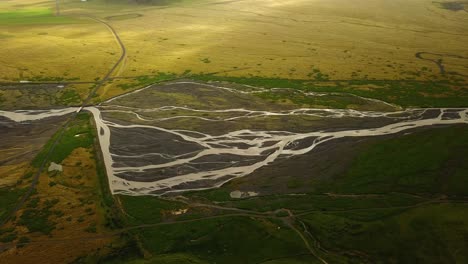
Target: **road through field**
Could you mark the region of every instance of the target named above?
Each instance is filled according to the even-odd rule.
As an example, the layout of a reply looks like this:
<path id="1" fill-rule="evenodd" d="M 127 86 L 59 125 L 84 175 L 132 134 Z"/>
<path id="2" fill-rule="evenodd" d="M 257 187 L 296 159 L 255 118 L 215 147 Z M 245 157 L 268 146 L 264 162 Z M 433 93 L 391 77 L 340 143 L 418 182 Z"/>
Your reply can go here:
<path id="1" fill-rule="evenodd" d="M 61 140 L 65 130 L 69 127 L 83 107 L 87 106 L 96 93 L 98 89 L 102 87 L 109 79 L 115 70 L 124 59 L 126 55 L 126 49 L 118 34 L 111 25 L 99 19 L 90 16 L 90 18 L 108 27 L 116 40 L 121 49 L 121 55 L 110 70 L 107 73 L 95 86 L 84 100 L 79 108 L 68 108 L 61 113 L 66 114 L 75 111 L 72 115 L 65 123 L 58 133 L 58 135 L 52 143 L 50 148 L 48 149 L 44 159 L 36 172 L 33 176 L 31 184 L 27 191 L 19 201 L 12 212 L 0 222 L 0 227 L 7 223 L 12 216 L 16 215 L 16 213 L 23 205 L 35 189 L 42 171 L 43 172 L 51 154 L 55 149 L 57 145 Z M 39 112 L 40 118 L 52 115 L 54 110 L 50 110 L 53 112 Z M 33 111 L 28 113 L 22 117 L 38 118 L 37 111 L 35 116 Z M 7 117 L 8 112 L 1 111 L 0 115 Z M 22 111 L 14 111 L 18 113 L 26 114 Z M 25 120 L 18 120 L 21 121 L 27 121 Z"/>
<path id="2" fill-rule="evenodd" d="M 121 50 L 121 52 L 120 56 L 118 60 L 98 84 L 90 93 L 88 97 L 84 100 L 83 105 L 87 105 L 96 93 L 96 91 L 104 85 L 110 78 L 119 65 L 125 60 L 127 51 L 125 46 L 115 29 L 108 23 L 98 18 L 93 17 L 91 16 L 87 16 L 91 19 L 98 22 L 103 24 L 104 25 L 110 30 L 119 46 Z"/>

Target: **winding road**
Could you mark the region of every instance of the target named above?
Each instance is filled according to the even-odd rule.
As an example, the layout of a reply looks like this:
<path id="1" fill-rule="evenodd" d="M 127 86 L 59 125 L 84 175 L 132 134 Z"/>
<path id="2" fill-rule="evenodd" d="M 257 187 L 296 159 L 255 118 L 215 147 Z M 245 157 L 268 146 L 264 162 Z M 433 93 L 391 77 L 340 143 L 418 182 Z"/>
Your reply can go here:
<path id="1" fill-rule="evenodd" d="M 444 65 L 443 62 L 443 57 L 449 57 L 459 59 L 468 59 L 467 57 L 459 56 L 461 55 L 445 54 L 441 54 L 426 52 L 417 52 L 415 55 L 416 58 L 427 61 L 435 63 L 439 69 L 439 73 L 443 75 L 446 74 L 446 70 Z M 425 58 L 424 55 L 429 55 L 438 56 L 441 58 L 437 59 L 433 59 Z M 452 72 L 452 74 L 463 76 L 468 76 L 468 75 L 460 74 L 461 73 Z"/>

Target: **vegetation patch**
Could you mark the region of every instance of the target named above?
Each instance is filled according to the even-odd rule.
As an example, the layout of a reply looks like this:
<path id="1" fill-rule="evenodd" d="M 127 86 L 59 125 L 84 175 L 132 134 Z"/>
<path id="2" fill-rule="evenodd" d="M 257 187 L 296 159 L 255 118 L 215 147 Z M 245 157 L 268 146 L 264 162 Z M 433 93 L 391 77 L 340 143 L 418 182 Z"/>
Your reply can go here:
<path id="1" fill-rule="evenodd" d="M 453 82 L 445 80 L 439 81 L 418 81 L 406 80 L 402 81 L 380 80 L 359 80 L 337 81 L 322 81 L 318 82 L 307 80 L 297 80 L 273 78 L 247 77 L 225 77 L 210 75 L 193 75 L 192 78 L 205 81 L 223 81 L 268 88 L 293 88 L 308 92 L 341 93 L 345 93 L 352 94 L 368 98 L 372 98 L 406 107 L 465 107 L 468 100 L 468 84 Z M 259 96 L 265 96 L 264 92 L 259 94 Z M 265 94 L 269 96 L 279 96 L 278 95 Z M 372 90 L 365 87 L 373 87 Z"/>
<path id="2" fill-rule="evenodd" d="M 174 79 L 178 77 L 178 75 L 173 73 L 159 73 L 153 76 L 144 76 L 136 77 L 133 82 L 129 83 L 119 84 L 116 86 L 124 90 L 126 90 L 134 88 L 139 88 L 152 84 L 160 82 Z"/>
<path id="3" fill-rule="evenodd" d="M 57 198 L 52 200 L 47 200 L 43 203 L 42 208 L 38 208 L 36 202 L 28 208 L 22 213 L 18 222 L 19 225 L 27 226 L 29 232 L 40 232 L 47 235 L 51 233 L 51 231 L 55 229 L 56 223 L 49 220 L 52 215 L 57 213 L 57 211 L 52 210 L 52 207 L 60 201 Z"/>
<path id="4" fill-rule="evenodd" d="M 7 217 L 16 204 L 16 203 L 21 196 L 25 193 L 26 189 L 16 188 L 0 188 L 0 222 L 4 220 L 4 217 Z"/>
<path id="5" fill-rule="evenodd" d="M 441 8 L 453 11 L 459 11 L 464 10 L 465 6 L 468 2 L 455 1 L 453 2 L 441 2 L 437 3 L 439 4 Z"/>
<path id="6" fill-rule="evenodd" d="M 51 9 L 26 9 L 24 10 L 18 10 L 4 11 L 0 12 L 0 24 L 11 25 L 28 25 L 59 24 L 63 24 L 76 23 L 80 21 L 78 20 L 64 16 L 55 16 Z"/>
<path id="7" fill-rule="evenodd" d="M 60 140 L 51 154 L 49 158 L 49 161 L 59 164 L 68 156 L 72 153 L 73 150 L 80 147 L 84 148 L 88 148 L 92 146 L 94 141 L 93 133 L 93 129 L 89 121 L 90 113 L 79 113 L 72 124 L 66 128 Z M 59 130 L 53 137 L 46 145 L 43 149 L 35 158 L 32 163 L 35 167 L 39 167 L 41 163 L 45 158 L 49 149 L 52 147 L 52 144 L 61 133 Z"/>
<path id="8" fill-rule="evenodd" d="M 146 5 L 151 5 L 160 6 L 172 4 L 183 1 L 184 0 L 117 0 L 112 2 L 119 3 L 131 4 Z"/>
<path id="9" fill-rule="evenodd" d="M 196 257 L 209 263 L 256 263 L 279 257 L 304 254 L 308 253 L 303 243 L 295 233 L 290 231 L 287 227 L 281 224 L 267 220 L 257 220 L 241 217 L 231 217 L 219 219 L 207 219 L 200 221 L 195 221 L 188 224 L 185 223 L 162 226 L 154 228 L 147 228 L 139 234 L 145 249 L 155 255 L 164 254 L 187 253 Z"/>
<path id="10" fill-rule="evenodd" d="M 15 232 L 9 232 L 11 233 L 7 233 L 0 236 L 0 242 L 4 243 L 8 243 L 14 241 L 17 237 L 17 233 Z"/>
<path id="11" fill-rule="evenodd" d="M 162 210 L 176 210 L 184 207 L 182 203 L 168 201 L 160 199 L 155 197 L 149 196 L 141 196 L 143 197 L 135 196 L 126 196 L 120 195 L 119 198 L 128 216 L 128 222 L 133 225 L 140 224 L 146 224 L 158 222 L 162 221 Z"/>
<path id="12" fill-rule="evenodd" d="M 465 250 L 468 246 L 468 242 L 464 238 L 468 232 L 468 211 L 465 204 L 440 204 L 423 206 L 379 219 L 357 221 L 354 215 L 360 212 L 349 212 L 339 215 L 331 213 L 313 213 L 304 217 L 308 227 L 321 243 L 323 247 L 332 252 L 341 252 L 351 261 L 362 263 L 374 263 L 384 259 L 390 262 L 399 263 L 442 263 L 450 259 L 456 262 L 465 262 L 467 258 L 466 254 L 456 254 Z M 370 210 L 369 213 L 378 214 L 379 210 Z"/>
<path id="13" fill-rule="evenodd" d="M 163 254 L 159 255 L 147 260 L 137 261 L 131 261 L 127 263 L 130 264 L 158 264 L 162 263 L 167 264 L 206 264 L 210 263 L 202 260 L 201 260 L 195 256 L 187 254 L 179 253 L 175 254 Z"/>
<path id="14" fill-rule="evenodd" d="M 296 212 L 313 211 L 342 211 L 371 208 L 385 208 L 410 206 L 424 201 L 424 199 L 402 194 L 394 194 L 378 196 L 341 196 L 343 197 L 330 195 L 311 193 L 297 196 L 285 195 L 275 195 L 255 197 L 246 199 L 217 202 L 225 206 L 264 212 L 278 210 L 276 209 L 287 208 Z"/>
<path id="15" fill-rule="evenodd" d="M 75 89 L 67 89 L 60 93 L 60 95 L 58 98 L 58 102 L 61 104 L 66 105 L 77 104 L 81 102 L 81 98 Z"/>

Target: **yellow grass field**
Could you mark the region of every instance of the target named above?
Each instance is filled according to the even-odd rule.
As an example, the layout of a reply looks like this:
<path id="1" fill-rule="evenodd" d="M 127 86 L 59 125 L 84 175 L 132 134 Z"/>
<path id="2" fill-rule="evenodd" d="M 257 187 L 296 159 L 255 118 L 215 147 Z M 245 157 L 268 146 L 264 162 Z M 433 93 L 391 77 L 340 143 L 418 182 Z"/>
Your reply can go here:
<path id="1" fill-rule="evenodd" d="M 415 54 L 419 51 L 468 57 L 467 42 L 468 15 L 440 9 L 429 1 L 346 1 L 342 0 L 326 1 L 241 1 L 196 3 L 138 12 L 142 17 L 111 21 L 123 39 L 129 51 L 124 76 L 147 74 L 154 70 L 181 73 L 188 69 L 195 73 L 225 71 L 246 68 L 228 74 L 239 76 L 253 75 L 257 76 L 306 79 L 313 69 L 318 69 L 332 79 L 370 78 L 383 79 L 402 79 L 426 67 L 436 74 L 438 70 L 434 63 L 416 59 Z M 445 58 L 447 69 L 460 72 L 467 71 L 468 60 L 449 60 Z"/>
<path id="2" fill-rule="evenodd" d="M 297 0 L 283 1 L 267 0 L 245 1 L 209 1 L 203 0 L 177 3 L 163 8 L 159 7 L 146 8 L 140 5 L 126 5 L 125 9 L 114 6 L 63 1 L 62 13 L 71 16 L 90 14 L 107 20 L 117 30 L 127 49 L 127 59 L 119 73 L 123 76 L 147 75 L 155 71 L 181 73 L 188 69 L 194 73 L 239 70 L 230 72 L 229 75 L 275 77 L 306 79 L 313 69 L 318 69 L 332 79 L 368 78 L 385 79 L 402 79 L 426 67 L 431 70 L 422 79 L 438 72 L 436 64 L 415 58 L 417 52 L 454 55 L 468 57 L 467 43 L 468 13 L 442 9 L 430 0 L 394 1 Z M 107 70 L 119 51 L 108 29 L 94 22 L 84 20 L 77 24 L 25 27 L 7 26 L 2 28 L 3 40 L 7 45 L 0 52 L 1 61 L 0 70 L 4 79 L 34 76 L 62 76 L 77 77 L 81 80 L 91 80 L 102 75 Z M 468 71 L 468 59 L 444 58 L 447 70 L 461 72 Z"/>
<path id="3" fill-rule="evenodd" d="M 86 17 L 55 17 L 50 6 L 36 7 L 23 4 L 19 9 L 10 9 L 0 6 L 0 38 L 2 45 L 0 52 L 0 81 L 8 81 L 31 80 L 40 81 L 56 80 L 92 81 L 103 76 L 116 60 L 119 50 L 107 28 Z"/>
<path id="4" fill-rule="evenodd" d="M 291 0 L 287 1 L 267 0 L 241 1 L 199 0 L 174 1 L 171 5 L 140 5 L 123 1 L 110 1 L 98 0 L 86 2 L 67 0 L 60 0 L 61 17 L 69 20 L 54 21 L 55 3 L 29 0 L 19 4 L 15 1 L 7 1 L 0 5 L 5 13 L 17 10 L 48 10 L 52 22 L 27 24 L 2 22 L 0 12 L 0 25 L 2 45 L 0 52 L 0 81 L 43 80 L 93 81 L 103 78 L 120 56 L 121 51 L 111 31 L 104 24 L 89 17 L 99 18 L 113 27 L 121 38 L 126 49 L 126 57 L 113 73 L 114 77 L 131 77 L 155 74 L 159 72 L 180 74 L 189 72 L 193 74 L 214 73 L 227 76 L 299 79 L 314 79 L 314 74 L 318 72 L 331 80 L 434 80 L 443 78 L 436 62 L 440 61 L 446 72 L 456 74 L 457 78 L 468 79 L 468 31 L 468 10 L 454 11 L 442 8 L 440 3 L 429 0 L 378 0 L 374 1 L 366 0 L 351 1 L 341 0 Z M 117 86 L 117 81 L 99 88 L 98 93 L 102 99 L 126 92 Z M 83 99 L 92 85 L 83 85 L 77 92 Z"/>
<path id="5" fill-rule="evenodd" d="M 104 26 L 83 19 L 83 23 L 65 25 L 31 26 L 11 26 L 6 29 L 2 29 L 2 33 L 8 36 L 2 39 L 3 46 L 0 52 L 1 61 L 0 65 L 1 79 L 6 80 L 28 80 L 32 78 L 39 78 L 44 79 L 61 77 L 65 79 L 73 79 L 83 81 L 89 81 L 103 76 L 115 59 L 118 47 L 113 43 L 113 39 L 108 37 L 109 33 Z"/>

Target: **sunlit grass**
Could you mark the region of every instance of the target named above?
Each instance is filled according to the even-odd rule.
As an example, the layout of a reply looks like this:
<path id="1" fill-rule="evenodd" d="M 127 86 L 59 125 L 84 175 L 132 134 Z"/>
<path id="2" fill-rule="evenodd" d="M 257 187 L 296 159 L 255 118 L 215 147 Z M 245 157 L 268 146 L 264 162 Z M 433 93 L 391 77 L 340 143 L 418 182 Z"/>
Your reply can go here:
<path id="1" fill-rule="evenodd" d="M 62 24 L 75 23 L 80 21 L 69 17 L 61 16 L 56 16 L 53 11 L 54 10 L 43 8 L 38 8 L 36 9 L 12 10 L 13 11 L 0 12 L 0 25 L 19 25 L 42 24 Z"/>

